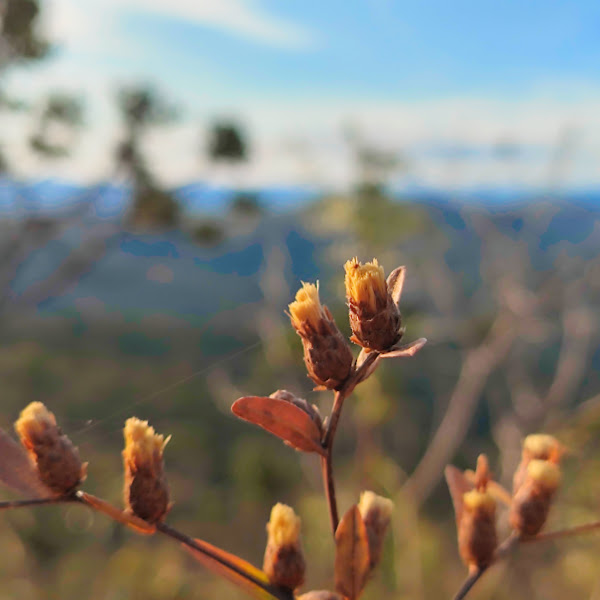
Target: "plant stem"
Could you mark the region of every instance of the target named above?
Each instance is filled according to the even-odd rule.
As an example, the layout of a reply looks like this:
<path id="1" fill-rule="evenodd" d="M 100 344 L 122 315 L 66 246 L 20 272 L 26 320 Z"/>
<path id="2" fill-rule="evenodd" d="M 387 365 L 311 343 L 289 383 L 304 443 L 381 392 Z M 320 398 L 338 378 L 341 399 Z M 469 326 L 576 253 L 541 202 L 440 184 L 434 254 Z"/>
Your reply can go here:
<path id="1" fill-rule="evenodd" d="M 519 533 L 513 532 L 496 550 L 492 563 L 484 567 L 477 568 L 476 570 L 471 571 L 455 595 L 453 600 L 463 600 L 475 584 L 487 570 L 490 566 L 506 556 L 520 541 Z"/>
<path id="2" fill-rule="evenodd" d="M 202 541 L 189 536 L 164 523 L 156 523 L 156 530 L 193 550 L 206 556 L 245 579 L 254 585 L 259 587 L 272 596 L 281 600 L 293 600 L 293 596 L 291 591 L 268 584 L 256 578 L 250 573 L 243 570 L 225 557 L 214 553 L 208 545 L 204 545 Z"/>
<path id="3" fill-rule="evenodd" d="M 379 355 L 377 351 L 373 351 L 368 354 L 366 358 L 359 368 L 349 377 L 341 388 L 335 392 L 333 407 L 323 438 L 322 444 L 325 451 L 325 455 L 321 457 L 321 464 L 324 487 L 329 510 L 330 521 L 332 530 L 334 537 L 339 523 L 339 516 L 336 497 L 332 457 L 334 440 L 345 399 L 350 395 L 356 386 L 362 379 L 363 374 L 368 370 L 377 359 Z"/>
<path id="4" fill-rule="evenodd" d="M 57 496 L 59 497 L 44 498 L 40 498 L 20 500 L 1 502 L 0 505 L 0 510 L 5 510 L 17 508 L 44 505 L 48 505 L 79 501 L 73 496 Z"/>
<path id="5" fill-rule="evenodd" d="M 593 532 L 600 529 L 600 521 L 595 521 L 575 527 L 543 533 L 537 535 L 532 537 L 525 537 L 520 541 L 527 543 L 550 541 L 557 539 L 589 533 Z"/>

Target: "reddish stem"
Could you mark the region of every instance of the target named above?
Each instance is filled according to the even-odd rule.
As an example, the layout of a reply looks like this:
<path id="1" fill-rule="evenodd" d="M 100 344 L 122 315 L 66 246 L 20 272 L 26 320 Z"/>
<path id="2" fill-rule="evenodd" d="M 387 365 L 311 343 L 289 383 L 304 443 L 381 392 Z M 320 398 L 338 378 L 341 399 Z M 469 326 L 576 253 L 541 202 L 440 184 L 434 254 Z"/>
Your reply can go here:
<path id="1" fill-rule="evenodd" d="M 377 360 L 379 353 L 374 351 L 369 353 L 364 361 L 358 369 L 349 377 L 341 388 L 335 392 L 333 408 L 323 437 L 322 444 L 325 451 L 325 455 L 321 457 L 322 474 L 329 511 L 331 527 L 334 537 L 339 523 L 339 516 L 336 497 L 332 456 L 335 437 L 344 402 L 346 398 L 350 395 L 356 386 L 362 379 L 363 375 L 372 365 Z"/>

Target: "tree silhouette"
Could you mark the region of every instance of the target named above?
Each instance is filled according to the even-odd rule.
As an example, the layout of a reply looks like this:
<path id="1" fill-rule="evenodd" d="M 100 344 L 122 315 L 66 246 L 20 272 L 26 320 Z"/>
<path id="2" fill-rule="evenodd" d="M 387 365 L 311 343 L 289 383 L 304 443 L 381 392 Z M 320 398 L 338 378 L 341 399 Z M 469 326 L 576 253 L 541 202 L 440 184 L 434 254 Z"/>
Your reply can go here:
<path id="1" fill-rule="evenodd" d="M 212 127 L 209 137 L 208 152 L 211 159 L 216 162 L 224 162 L 237 163 L 245 161 L 248 153 L 247 144 L 243 134 L 237 125 L 231 122 L 216 122 Z"/>
<path id="2" fill-rule="evenodd" d="M 66 94 L 53 94 L 46 99 L 38 120 L 36 131 L 32 134 L 29 141 L 31 149 L 35 152 L 48 158 L 57 158 L 66 156 L 69 152 L 69 144 L 73 139 L 75 132 L 83 125 L 83 106 L 80 99 Z"/>
<path id="3" fill-rule="evenodd" d="M 117 169 L 124 171 L 133 184 L 133 204 L 129 219 L 135 226 L 150 227 L 158 227 L 171 226 L 177 223 L 179 216 L 179 208 L 173 196 L 161 187 L 149 169 L 141 148 L 141 144 L 145 133 L 152 127 L 166 125 L 173 122 L 178 116 L 176 109 L 170 104 L 151 86 L 139 85 L 120 89 L 117 100 L 124 126 L 124 135 L 116 150 Z"/>
<path id="4" fill-rule="evenodd" d="M 10 64 L 42 58 L 49 50 L 49 44 L 39 33 L 37 27 L 37 21 L 39 14 L 39 5 L 37 0 L 1 0 L 0 5 L 0 72 L 5 70 Z"/>

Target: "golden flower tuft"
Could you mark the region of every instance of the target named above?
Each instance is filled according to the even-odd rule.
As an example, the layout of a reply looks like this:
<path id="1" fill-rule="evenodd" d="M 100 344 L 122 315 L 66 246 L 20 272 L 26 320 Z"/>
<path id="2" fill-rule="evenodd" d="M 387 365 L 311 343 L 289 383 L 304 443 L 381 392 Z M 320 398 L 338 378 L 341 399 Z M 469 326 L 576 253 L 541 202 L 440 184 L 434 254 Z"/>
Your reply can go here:
<path id="1" fill-rule="evenodd" d="M 87 463 L 82 463 L 77 450 L 67 436 L 63 434 L 56 421 L 54 414 L 47 409 L 42 402 L 31 402 L 21 413 L 19 418 L 15 423 L 15 429 L 23 445 L 27 450 L 32 461 L 36 467 L 41 481 L 53 492 L 59 495 L 66 495 L 73 491 L 85 479 Z"/>
<path id="2" fill-rule="evenodd" d="M 169 494 L 163 464 L 163 451 L 170 438 L 165 439 L 163 435 L 156 434 L 153 427 L 149 426 L 148 422 L 132 417 L 126 421 L 124 429 L 125 446 L 123 453 L 125 476 L 124 496 L 127 510 L 136 516 L 151 523 L 162 521 L 169 509 Z"/>
<path id="3" fill-rule="evenodd" d="M 321 305 L 318 292 L 318 284 L 303 283 L 294 300 L 289 306 L 289 314 L 292 325 L 302 340 L 304 352 L 304 359 L 309 377 L 321 388 L 330 389 L 339 389 L 348 378 L 352 371 L 353 365 L 353 358 L 350 346 L 337 327 L 333 318 L 326 306 Z"/>
<path id="4" fill-rule="evenodd" d="M 295 329 L 299 329 L 305 327 L 309 327 L 318 330 L 320 321 L 326 316 L 320 302 L 318 288 L 318 284 L 307 283 L 303 282 L 301 287 L 296 294 L 295 299 L 289 306 L 289 310 L 292 322 Z"/>
<path id="5" fill-rule="evenodd" d="M 373 313 L 377 312 L 381 308 L 385 307 L 386 302 L 387 288 L 383 267 L 379 265 L 378 261 L 374 258 L 372 262 L 367 262 L 363 266 L 356 257 L 344 263 L 346 293 L 348 297 L 358 304 L 363 304 L 367 310 Z"/>
<path id="6" fill-rule="evenodd" d="M 345 283 L 350 322 L 353 335 L 351 340 L 366 349 L 382 352 L 390 350 L 402 337 L 401 318 L 400 311 L 389 290 L 384 274 L 383 268 L 376 259 L 363 265 L 356 257 L 345 263 Z"/>
<path id="7" fill-rule="evenodd" d="M 300 543 L 300 519 L 291 507 L 278 503 L 272 509 L 269 521 L 267 525 L 268 539 L 262 568 L 272 583 L 292 590 L 297 588 L 303 583 L 305 574 L 305 562 Z"/>

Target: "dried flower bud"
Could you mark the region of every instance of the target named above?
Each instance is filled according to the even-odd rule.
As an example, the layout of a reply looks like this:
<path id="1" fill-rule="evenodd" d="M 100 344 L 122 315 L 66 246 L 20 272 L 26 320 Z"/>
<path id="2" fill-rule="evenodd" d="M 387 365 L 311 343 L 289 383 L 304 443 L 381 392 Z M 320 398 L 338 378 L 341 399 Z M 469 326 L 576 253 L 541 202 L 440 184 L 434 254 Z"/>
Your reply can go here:
<path id="1" fill-rule="evenodd" d="M 550 435 L 546 434 L 531 434 L 524 439 L 523 443 L 522 456 L 521 461 L 515 472 L 513 479 L 513 494 L 516 494 L 518 490 L 524 482 L 527 474 L 527 468 L 530 462 L 535 459 L 547 461 L 549 460 L 558 463 L 565 451 L 564 447 L 557 439 Z"/>
<path id="2" fill-rule="evenodd" d="M 399 309 L 392 297 L 388 288 L 383 269 L 376 259 L 363 265 L 355 258 L 345 263 L 345 280 L 346 294 L 349 308 L 350 324 L 353 332 L 352 341 L 367 349 L 383 352 L 391 349 L 402 337 L 401 318 Z"/>
<path id="3" fill-rule="evenodd" d="M 127 510 L 143 520 L 153 523 L 163 520 L 170 507 L 168 489 L 163 466 L 163 451 L 170 438 L 165 439 L 163 435 L 156 434 L 153 428 L 146 422 L 133 417 L 126 421 L 124 429 L 125 447 L 123 455 L 125 474 L 124 497 Z"/>
<path id="4" fill-rule="evenodd" d="M 523 535 L 534 536 L 539 532 L 545 523 L 555 494 L 561 482 L 561 476 L 560 467 L 552 461 L 533 459 L 528 463 L 523 483 L 514 494 L 509 516 L 510 525 Z"/>
<path id="5" fill-rule="evenodd" d="M 333 318 L 327 307 L 321 305 L 318 293 L 318 284 L 303 283 L 302 287 L 297 293 L 294 301 L 288 306 L 292 325 L 302 340 L 304 351 L 304 359 L 309 376 L 319 386 L 329 389 L 339 389 L 351 374 L 353 365 L 353 356 L 349 345 L 337 327 Z"/>
<path id="6" fill-rule="evenodd" d="M 278 503 L 272 509 L 269 522 L 267 525 L 268 539 L 264 558 L 263 569 L 270 581 L 274 584 L 294 590 L 303 583 L 305 572 L 305 562 L 300 543 L 300 518 L 296 515 L 291 507 Z"/>
<path id="7" fill-rule="evenodd" d="M 393 502 L 389 499 L 377 495 L 371 491 L 362 491 L 358 507 L 366 528 L 368 538 L 370 566 L 371 571 L 379 562 L 381 555 L 385 534 L 390 523 L 391 515 L 393 508 Z"/>
<path id="8" fill-rule="evenodd" d="M 458 541 L 461 558 L 470 569 L 476 568 L 480 569 L 488 566 L 492 561 L 497 542 L 495 519 L 496 511 L 496 503 L 489 491 L 481 491 L 474 489 L 463 494 L 463 508 L 460 521 L 458 525 Z"/>
<path id="9" fill-rule="evenodd" d="M 41 402 L 31 402 L 21 413 L 15 424 L 16 432 L 37 468 L 40 479 L 51 491 L 59 495 L 64 495 L 70 493 L 85 479 L 87 463 L 82 463 L 77 450 L 66 435 L 65 436 L 57 425 L 55 417 Z"/>

